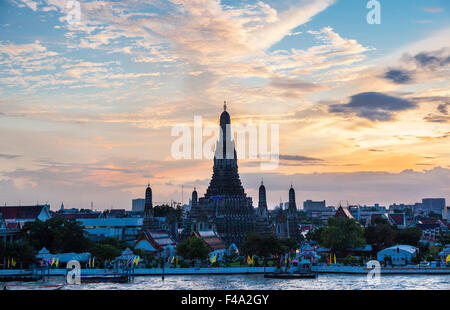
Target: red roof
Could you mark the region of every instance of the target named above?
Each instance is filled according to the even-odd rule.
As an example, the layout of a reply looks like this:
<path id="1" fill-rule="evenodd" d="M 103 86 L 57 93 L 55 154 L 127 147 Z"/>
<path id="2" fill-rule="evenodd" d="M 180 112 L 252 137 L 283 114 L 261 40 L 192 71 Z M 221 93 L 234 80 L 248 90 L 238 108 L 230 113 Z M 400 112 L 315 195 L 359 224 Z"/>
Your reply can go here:
<path id="1" fill-rule="evenodd" d="M 398 213 L 396 214 L 389 214 L 389 216 L 396 225 L 403 225 L 404 223 L 404 215 L 402 214 L 398 214 Z"/>
<path id="2" fill-rule="evenodd" d="M 17 222 L 9 222 L 11 223 L 7 223 L 6 226 L 7 229 L 15 229 L 20 228 L 19 223 Z"/>
<path id="3" fill-rule="evenodd" d="M 42 209 L 46 206 L 44 205 L 36 205 L 34 206 L 8 206 L 0 207 L 0 212 L 5 220 L 12 219 L 36 219 L 42 211 Z"/>
<path id="4" fill-rule="evenodd" d="M 79 219 L 94 218 L 98 218 L 100 214 L 101 213 L 53 213 L 52 216 L 52 218 L 56 218 L 75 219 Z"/>
<path id="5" fill-rule="evenodd" d="M 334 217 L 336 218 L 343 217 L 350 219 L 351 219 L 355 218 L 353 216 L 348 209 L 341 206 L 340 206 L 336 212 Z"/>
<path id="6" fill-rule="evenodd" d="M 226 246 L 223 240 L 213 231 L 208 231 L 205 235 L 205 232 L 201 231 L 203 232 L 194 231 L 193 234 L 194 235 L 202 239 L 210 249 L 210 250 L 225 249 L 226 249 Z"/>
<path id="7" fill-rule="evenodd" d="M 419 222 L 419 224 L 435 224 L 433 225 L 439 224 L 439 219 L 420 219 Z"/>
<path id="8" fill-rule="evenodd" d="M 145 240 L 149 242 L 156 251 L 161 251 L 163 250 L 165 245 L 169 244 L 175 247 L 176 246 L 176 242 L 172 239 L 168 233 L 164 231 L 151 232 L 147 230 L 143 230 L 137 240 L 135 245 L 137 245 L 140 241 Z M 164 245 L 163 243 L 164 240 Z M 168 242 L 167 244 L 165 243 Z"/>

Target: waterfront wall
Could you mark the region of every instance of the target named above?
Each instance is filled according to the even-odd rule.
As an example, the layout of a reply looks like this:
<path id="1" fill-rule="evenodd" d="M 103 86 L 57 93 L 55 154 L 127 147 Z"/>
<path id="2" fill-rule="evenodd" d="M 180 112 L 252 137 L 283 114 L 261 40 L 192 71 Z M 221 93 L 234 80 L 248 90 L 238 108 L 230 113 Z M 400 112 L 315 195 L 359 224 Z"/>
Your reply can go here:
<path id="1" fill-rule="evenodd" d="M 209 268 L 164 268 L 164 275 L 193 275 L 236 274 L 263 274 L 264 272 L 264 267 L 213 267 Z M 163 274 L 163 268 L 140 268 L 135 270 L 135 276 L 159 276 Z M 14 269 L 15 270 L 0 270 L 0 276 L 13 275 L 19 275 L 30 274 L 31 271 Z M 105 269 L 81 269 L 81 274 L 86 275 L 105 274 Z M 48 274 L 51 276 L 63 276 L 67 273 L 65 269 L 50 269 Z M 273 272 L 276 267 L 266 267 L 265 272 Z M 112 273 L 113 271 L 109 270 L 106 272 Z"/>
<path id="2" fill-rule="evenodd" d="M 423 268 L 415 267 L 411 266 L 402 268 L 401 267 L 389 268 L 381 267 L 381 274 L 446 274 L 450 275 L 450 268 Z M 328 266 L 313 266 L 312 270 L 319 273 L 328 273 L 351 274 L 363 274 L 367 275 L 372 269 L 368 269 L 364 267 L 356 266 L 348 266 L 330 265 Z"/>
<path id="3" fill-rule="evenodd" d="M 213 267 L 211 268 L 165 268 L 164 273 L 165 275 L 200 275 L 239 274 L 263 274 L 264 272 L 264 267 Z M 394 268 L 381 268 L 381 274 L 443 274 L 450 275 L 450 268 L 428 268 L 410 267 L 402 268 L 396 267 Z M 367 275 L 370 270 L 364 267 L 331 265 L 329 266 L 313 266 L 312 270 L 319 273 L 340 274 L 362 274 Z M 135 276 L 161 276 L 163 273 L 163 268 L 140 268 L 135 270 Z M 7 270 L 0 270 L 0 276 L 17 276 L 30 274 L 32 271 L 15 269 L 11 270 L 5 269 Z M 105 273 L 105 269 L 81 269 L 81 273 L 84 275 L 96 275 Z M 66 269 L 49 269 L 49 276 L 64 276 L 66 273 Z M 276 267 L 266 267 L 265 272 L 273 272 Z M 110 270 L 106 272 L 114 272 Z"/>

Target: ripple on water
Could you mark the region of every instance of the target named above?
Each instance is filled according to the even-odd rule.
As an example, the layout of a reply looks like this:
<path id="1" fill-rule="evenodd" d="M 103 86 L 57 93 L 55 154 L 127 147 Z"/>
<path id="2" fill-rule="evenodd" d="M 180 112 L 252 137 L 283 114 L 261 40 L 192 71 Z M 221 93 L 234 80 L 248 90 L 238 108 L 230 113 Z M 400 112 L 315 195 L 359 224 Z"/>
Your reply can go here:
<path id="1" fill-rule="evenodd" d="M 100 290 L 185 290 L 191 289 L 200 290 L 210 289 L 227 290 L 246 290 L 250 289 L 257 290 L 375 290 L 384 289 L 388 290 L 437 289 L 442 289 L 446 290 L 450 289 L 450 275 L 389 275 L 381 276 L 381 280 L 379 284 L 369 284 L 365 275 L 350 275 L 320 274 L 317 279 L 297 279 L 289 280 L 267 279 L 260 275 L 217 275 L 177 276 L 166 276 L 164 281 L 159 277 L 154 276 L 146 277 L 136 277 L 132 283 L 123 284 L 107 283 L 99 283 L 65 286 L 65 289 Z M 43 289 L 36 286 L 25 286 L 24 283 L 10 283 L 12 289 Z M 45 284 L 63 284 L 64 279 L 60 278 L 53 278 Z"/>

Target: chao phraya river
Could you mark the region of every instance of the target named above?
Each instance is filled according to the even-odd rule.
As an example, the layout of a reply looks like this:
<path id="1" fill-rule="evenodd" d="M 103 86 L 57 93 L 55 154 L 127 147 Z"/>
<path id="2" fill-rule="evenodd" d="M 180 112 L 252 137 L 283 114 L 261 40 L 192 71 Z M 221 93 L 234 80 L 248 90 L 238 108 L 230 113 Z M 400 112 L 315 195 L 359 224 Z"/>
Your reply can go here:
<path id="1" fill-rule="evenodd" d="M 437 290 L 450 290 L 450 275 L 382 275 L 380 279 L 380 283 L 376 285 L 368 283 L 365 275 L 319 274 L 318 279 L 301 279 L 289 280 L 267 279 L 260 275 L 206 275 L 184 276 L 166 276 L 164 281 L 158 276 L 154 276 L 136 277 L 132 283 L 125 284 L 105 283 L 99 283 L 76 285 L 66 285 L 61 289 L 114 290 L 179 290 L 192 289 L 203 290 L 207 289 L 226 290 L 342 290 L 371 290 L 375 289 L 398 290 L 410 290 L 414 289 Z M 45 289 L 45 287 L 39 287 L 32 283 L 19 283 L 10 283 L 8 289 Z M 64 283 L 64 278 L 60 277 L 52 277 L 45 285 L 56 285 Z"/>

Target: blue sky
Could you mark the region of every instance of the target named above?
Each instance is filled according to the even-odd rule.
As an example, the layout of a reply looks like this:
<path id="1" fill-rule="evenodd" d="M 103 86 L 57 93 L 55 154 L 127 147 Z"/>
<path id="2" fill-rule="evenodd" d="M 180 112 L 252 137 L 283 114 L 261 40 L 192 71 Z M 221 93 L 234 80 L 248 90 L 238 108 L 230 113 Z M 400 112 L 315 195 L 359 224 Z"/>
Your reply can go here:
<path id="1" fill-rule="evenodd" d="M 286 197 L 291 180 L 297 186 L 299 201 L 310 199 L 327 200 L 331 205 L 345 199 L 355 203 L 415 202 L 423 196 L 443 196 L 450 200 L 450 181 L 449 108 L 450 3 L 445 0 L 381 0 L 381 25 L 368 25 L 366 0 L 312 0 L 254 1 L 181 0 L 165 1 L 80 1 L 81 21 L 74 24 L 67 23 L 67 0 L 7 0 L 0 3 L 0 190 L 6 203 L 49 201 L 56 206 L 63 200 L 66 206 L 87 207 L 93 199 L 100 208 L 129 207 L 131 198 L 142 196 L 144 185 L 151 181 L 158 201 L 181 200 L 180 186 L 197 187 L 202 193 L 208 184 L 212 164 L 209 160 L 177 161 L 171 157 L 171 128 L 178 124 L 192 124 L 194 115 L 201 115 L 208 124 L 216 124 L 224 100 L 228 101 L 234 123 L 274 122 L 280 125 L 280 153 L 291 160 L 281 160 L 278 170 L 270 172 L 259 171 L 251 161 L 241 160 L 240 170 L 246 190 L 255 197 L 260 178 L 264 177 L 271 207 Z M 329 181 L 342 174 L 348 187 L 339 189 Z M 411 183 L 408 191 L 403 184 L 409 184 L 409 171 L 416 173 L 421 182 Z M 312 187 L 304 180 L 318 176 Z M 360 182 L 372 185 L 361 191 Z M 426 179 L 429 185 L 419 188 Z"/>

